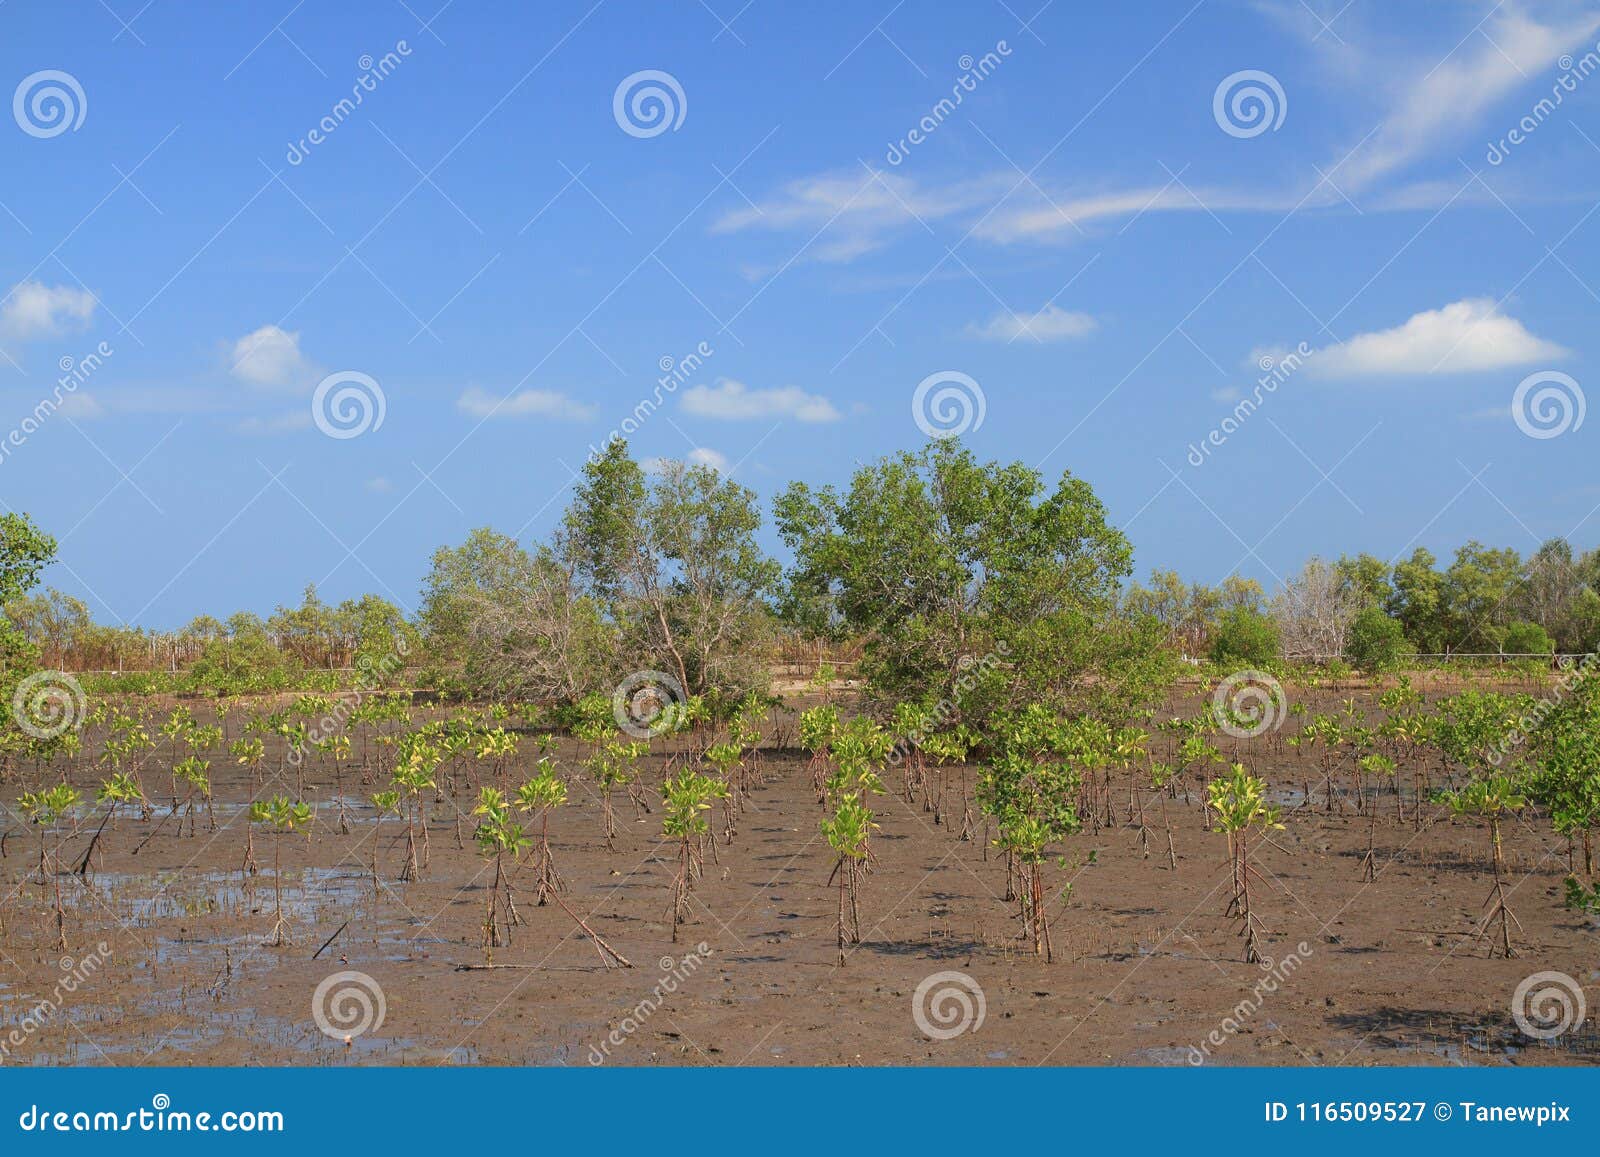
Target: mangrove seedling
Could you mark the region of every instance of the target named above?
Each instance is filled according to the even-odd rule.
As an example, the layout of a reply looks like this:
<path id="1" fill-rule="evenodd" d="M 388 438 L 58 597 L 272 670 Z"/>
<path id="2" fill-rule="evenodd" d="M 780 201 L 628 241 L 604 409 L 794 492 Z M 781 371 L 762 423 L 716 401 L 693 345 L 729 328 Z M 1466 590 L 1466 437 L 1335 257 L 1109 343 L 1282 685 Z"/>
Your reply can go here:
<path id="1" fill-rule="evenodd" d="M 252 802 L 249 812 L 249 822 L 273 829 L 278 837 L 274 839 L 274 897 L 275 917 L 271 937 L 266 943 L 270 948 L 293 942 L 288 933 L 289 921 L 282 908 L 281 838 L 309 826 L 313 814 L 310 806 L 303 802 L 293 802 L 280 793 L 267 800 Z"/>

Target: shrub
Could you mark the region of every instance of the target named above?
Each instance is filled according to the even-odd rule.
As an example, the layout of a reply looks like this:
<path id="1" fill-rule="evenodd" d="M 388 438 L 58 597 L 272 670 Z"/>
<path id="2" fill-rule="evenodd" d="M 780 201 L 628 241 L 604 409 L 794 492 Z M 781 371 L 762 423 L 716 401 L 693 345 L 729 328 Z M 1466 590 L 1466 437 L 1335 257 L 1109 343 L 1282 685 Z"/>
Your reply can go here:
<path id="1" fill-rule="evenodd" d="M 1402 622 L 1391 617 L 1378 607 L 1370 606 L 1358 613 L 1350 625 L 1345 648 L 1345 658 L 1362 671 L 1373 672 L 1392 670 L 1408 657 L 1416 653 L 1414 646 L 1406 639 Z"/>
<path id="2" fill-rule="evenodd" d="M 1517 621 L 1507 627 L 1501 645 L 1502 651 L 1507 654 L 1552 654 L 1555 648 L 1554 641 L 1541 625 L 1525 621 Z"/>
<path id="3" fill-rule="evenodd" d="M 1224 613 L 1215 630 L 1210 656 L 1212 662 L 1220 666 L 1250 665 L 1256 667 L 1266 666 L 1277 660 L 1279 653 L 1279 636 L 1277 626 L 1271 618 L 1254 609 L 1243 607 L 1236 607 Z"/>

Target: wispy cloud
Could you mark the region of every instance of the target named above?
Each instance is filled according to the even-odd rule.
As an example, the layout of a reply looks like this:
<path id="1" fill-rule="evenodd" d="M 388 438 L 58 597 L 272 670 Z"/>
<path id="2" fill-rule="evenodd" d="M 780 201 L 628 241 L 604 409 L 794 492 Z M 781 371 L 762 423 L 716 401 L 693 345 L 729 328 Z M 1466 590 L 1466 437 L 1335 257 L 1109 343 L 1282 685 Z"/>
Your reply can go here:
<path id="1" fill-rule="evenodd" d="M 1001 312 L 982 325 L 968 326 L 968 332 L 972 335 L 986 340 L 1012 342 L 1021 339 L 1042 343 L 1061 341 L 1087 336 L 1097 328 L 1097 321 L 1089 314 L 1065 310 L 1053 304 L 1049 304 L 1035 312 Z"/>
<path id="2" fill-rule="evenodd" d="M 681 406 L 685 412 L 700 417 L 721 420 L 758 420 L 791 419 L 808 423 L 832 422 L 842 417 L 831 401 L 821 396 L 807 393 L 796 386 L 753 390 L 738 381 L 722 379 L 714 386 L 696 386 L 684 392 Z"/>
<path id="3" fill-rule="evenodd" d="M 732 210 L 716 220 L 710 230 L 716 234 L 758 229 L 778 231 L 800 230 L 813 234 L 809 255 L 823 261 L 846 261 L 884 247 L 896 232 L 965 214 L 993 203 L 1012 184 L 1001 174 L 932 189 L 906 176 L 864 168 L 840 173 L 827 173 L 792 181 L 764 202 Z"/>
<path id="4" fill-rule="evenodd" d="M 508 397 L 499 396 L 477 387 L 469 387 L 457 399 L 457 408 L 464 413 L 477 418 L 503 418 L 542 417 L 577 421 L 591 419 L 596 413 L 595 408 L 559 392 L 543 390 L 522 390 Z"/>
<path id="5" fill-rule="evenodd" d="M 720 452 L 706 447 L 696 447 L 688 452 L 681 461 L 691 465 L 705 466 L 724 474 L 728 471 L 729 462 L 726 456 Z M 646 473 L 657 475 L 664 473 L 677 460 L 665 457 L 652 457 L 644 460 L 641 464 Z"/>
<path id="6" fill-rule="evenodd" d="M 250 435 L 273 435 L 293 432 L 309 428 L 313 422 L 309 410 L 297 410 L 266 417 L 253 416 L 241 421 L 236 428 L 238 432 Z"/>
<path id="7" fill-rule="evenodd" d="M 95 396 L 79 392 L 65 397 L 60 404 L 59 413 L 76 420 L 93 420 L 105 417 L 107 413 L 106 409 Z"/>
<path id="8" fill-rule="evenodd" d="M 1335 179 L 1346 189 L 1360 190 L 1453 142 L 1475 127 L 1490 107 L 1547 69 L 1563 52 L 1593 37 L 1600 28 L 1600 17 L 1593 10 L 1558 22 L 1538 23 L 1513 3 L 1498 3 L 1450 54 L 1404 87 L 1383 118 L 1382 126 L 1343 163 Z"/>
<path id="9" fill-rule="evenodd" d="M 726 213 L 713 224 L 713 233 L 760 229 L 811 231 L 809 257 L 843 262 L 884 247 L 903 231 L 949 221 L 985 240 L 1010 245 L 1077 240 L 1097 223 L 1155 213 L 1284 212 L 1344 206 L 1356 196 L 1363 211 L 1406 210 L 1489 200 L 1487 192 L 1463 191 L 1453 144 L 1480 128 L 1493 107 L 1549 69 L 1563 51 L 1578 49 L 1600 32 L 1600 14 L 1593 11 L 1535 19 L 1511 0 L 1485 1 L 1425 52 L 1402 59 L 1370 46 L 1354 35 L 1339 47 L 1338 80 L 1348 95 L 1367 104 L 1378 93 L 1370 132 L 1360 139 L 1343 141 L 1323 158 L 1314 177 L 1265 188 L 1204 181 L 1175 174 L 1130 186 L 1073 187 L 1043 174 L 1020 175 L 1007 169 L 936 186 L 903 174 L 868 171 L 822 174 L 791 182 L 770 197 Z M 1430 157 L 1448 161 L 1454 181 L 1406 176 L 1408 170 Z"/>

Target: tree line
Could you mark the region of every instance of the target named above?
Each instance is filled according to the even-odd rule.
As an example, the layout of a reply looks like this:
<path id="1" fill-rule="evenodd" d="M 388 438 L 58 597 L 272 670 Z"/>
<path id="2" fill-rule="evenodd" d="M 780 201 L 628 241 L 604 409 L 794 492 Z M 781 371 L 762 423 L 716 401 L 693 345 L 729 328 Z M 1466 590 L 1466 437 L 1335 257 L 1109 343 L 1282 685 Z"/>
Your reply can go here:
<path id="1" fill-rule="evenodd" d="M 1529 557 L 1469 541 L 1446 567 L 1423 547 L 1392 565 L 1369 554 L 1311 561 L 1270 594 L 1255 580 L 1232 576 L 1213 588 L 1158 569 L 1145 585 L 1132 581 L 1133 551 L 1087 482 L 1067 472 L 1053 483 L 1022 463 L 983 462 L 957 441 L 938 441 L 864 465 L 841 487 L 793 483 L 774 500 L 770 516 L 793 561 L 785 568 L 759 547 L 763 510 L 754 492 L 709 467 L 671 461 L 648 471 L 619 439 L 591 457 L 555 532 L 529 545 L 485 527 L 434 554 L 415 617 L 376 594 L 329 605 L 309 586 L 298 606 L 280 606 L 271 616 L 200 617 L 172 635 L 97 624 L 82 601 L 55 591 L 32 592 L 55 544 L 24 515 L 6 515 L 0 546 L 0 667 L 11 681 L 36 666 L 84 671 L 168 671 L 172 688 L 223 693 L 307 685 L 308 673 L 354 668 L 393 683 L 406 668 L 422 668 L 425 685 L 481 697 L 574 703 L 640 671 L 658 672 L 682 694 L 732 702 L 764 689 L 777 638 L 794 636 L 858 649 L 863 686 L 881 699 L 959 696 L 986 711 L 1016 708 L 1021 697 L 1067 702 L 1107 687 L 1106 673 L 1144 683 L 1179 655 L 1224 662 L 1345 661 L 1369 668 L 1397 665 L 1413 654 L 1591 652 L 1600 641 L 1600 550 L 1579 554 L 1562 539 L 1546 543 Z"/>
<path id="2" fill-rule="evenodd" d="M 1585 654 L 1600 648 L 1600 549 L 1580 554 L 1565 539 L 1547 541 L 1525 559 L 1515 549 L 1487 547 L 1475 540 L 1460 546 L 1447 567 L 1425 547 L 1392 564 L 1367 553 L 1326 561 L 1314 557 L 1269 596 L 1258 581 L 1232 576 L 1216 587 L 1187 583 L 1174 571 L 1156 570 L 1147 585 L 1132 584 L 1123 603 L 1128 614 L 1155 616 L 1185 653 L 1221 659 L 1226 655 L 1268 662 L 1278 658 L 1296 661 L 1347 660 L 1364 667 L 1395 665 L 1414 655 L 1496 655 Z"/>

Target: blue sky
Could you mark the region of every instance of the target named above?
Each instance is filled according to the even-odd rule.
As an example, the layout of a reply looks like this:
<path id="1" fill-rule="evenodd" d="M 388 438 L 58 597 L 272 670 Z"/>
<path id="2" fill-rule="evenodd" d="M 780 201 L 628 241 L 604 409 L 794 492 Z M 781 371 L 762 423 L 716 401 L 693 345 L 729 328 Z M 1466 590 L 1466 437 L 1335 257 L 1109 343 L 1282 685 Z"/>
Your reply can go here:
<path id="1" fill-rule="evenodd" d="M 1235 569 L 1271 584 L 1313 553 L 1449 550 L 1469 537 L 1528 550 L 1549 534 L 1600 541 L 1594 419 L 1576 421 L 1594 361 L 1600 291 L 1600 4 L 1181 1 L 1084 8 L 1055 3 L 495 3 L 430 0 L 192 5 L 169 0 L 10 1 L 0 6 L 0 96 L 16 94 L 0 136 L 0 495 L 63 540 L 47 582 L 86 600 L 100 620 L 171 628 L 200 612 L 267 611 L 314 581 L 331 600 L 375 590 L 413 608 L 430 553 L 482 524 L 535 539 L 560 516 L 572 467 L 655 390 L 662 360 L 710 350 L 633 436 L 638 454 L 716 462 L 767 500 L 789 480 L 843 481 L 856 463 L 926 441 L 911 404 L 921 382 L 982 400 L 983 421 L 966 435 L 979 453 L 1087 477 L 1134 541 L 1139 574 L 1159 565 L 1213 583 Z M 382 396 L 383 418 L 354 437 L 329 437 L 314 418 L 317 384 L 340 372 L 334 386 Z M 62 394 L 61 359 L 94 367 Z"/>

